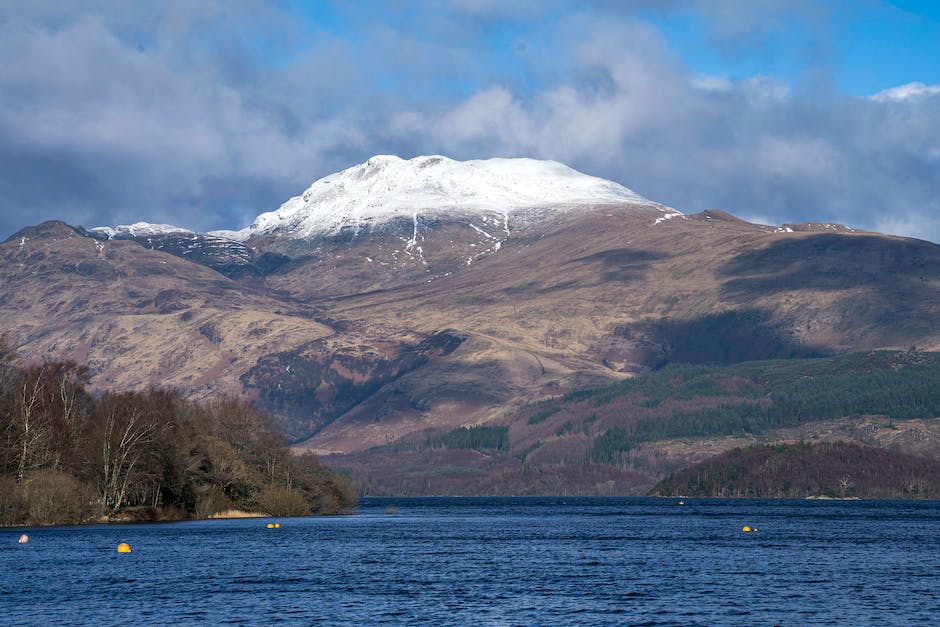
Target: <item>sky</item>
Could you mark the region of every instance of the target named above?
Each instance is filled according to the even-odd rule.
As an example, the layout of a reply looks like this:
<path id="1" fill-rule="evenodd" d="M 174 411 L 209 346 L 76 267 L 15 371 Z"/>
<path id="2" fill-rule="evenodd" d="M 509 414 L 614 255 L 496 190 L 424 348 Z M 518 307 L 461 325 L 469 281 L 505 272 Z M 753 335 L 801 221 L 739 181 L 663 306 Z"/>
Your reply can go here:
<path id="1" fill-rule="evenodd" d="M 809 220 L 940 241 L 940 3 L 929 0 L 525 0 L 330 1 L 184 0 L 126 2 L 122 0 L 0 0 L 0 239 L 50 218 L 88 227 L 150 221 L 200 230 L 242 228 L 326 175 L 362 162 L 376 154 L 443 155 L 456 159 L 527 157 L 557 160 L 588 174 L 609 178 L 644 196 L 690 214 L 714 207 L 767 225 Z"/>

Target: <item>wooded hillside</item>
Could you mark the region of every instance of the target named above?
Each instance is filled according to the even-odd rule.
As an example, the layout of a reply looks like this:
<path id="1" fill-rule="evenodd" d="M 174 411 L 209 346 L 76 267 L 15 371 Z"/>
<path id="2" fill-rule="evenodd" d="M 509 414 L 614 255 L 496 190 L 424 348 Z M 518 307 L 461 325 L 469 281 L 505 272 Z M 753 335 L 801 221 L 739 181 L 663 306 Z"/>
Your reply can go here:
<path id="1" fill-rule="evenodd" d="M 826 420 L 858 416 L 883 416 L 894 420 L 931 419 L 940 415 L 940 354 L 912 351 L 877 351 L 820 359 L 802 359 L 747 362 L 731 366 L 676 364 L 615 385 L 579 391 L 533 407 L 515 420 L 509 436 L 514 449 L 534 437 L 545 443 L 565 438 L 590 438 L 590 461 L 617 465 L 637 444 L 675 438 L 726 436 L 752 434 Z"/>
<path id="2" fill-rule="evenodd" d="M 905 351 L 871 351 L 826 358 L 755 361 L 726 366 L 675 364 L 608 386 L 580 390 L 529 406 L 486 423 L 431 431 L 361 453 L 328 457 L 328 463 L 349 468 L 356 486 L 368 494 L 643 494 L 665 476 L 736 447 L 797 441 L 820 442 L 841 441 L 931 459 L 940 459 L 940 354 L 909 349 Z M 918 492 L 900 490 L 899 496 L 920 496 Z"/>
<path id="3" fill-rule="evenodd" d="M 936 498 L 940 493 L 940 461 L 920 458 L 883 449 L 840 443 L 815 444 L 801 443 L 751 447 L 732 450 L 665 478 L 654 487 L 650 494 L 665 496 L 801 497 L 813 495 L 836 498 Z"/>

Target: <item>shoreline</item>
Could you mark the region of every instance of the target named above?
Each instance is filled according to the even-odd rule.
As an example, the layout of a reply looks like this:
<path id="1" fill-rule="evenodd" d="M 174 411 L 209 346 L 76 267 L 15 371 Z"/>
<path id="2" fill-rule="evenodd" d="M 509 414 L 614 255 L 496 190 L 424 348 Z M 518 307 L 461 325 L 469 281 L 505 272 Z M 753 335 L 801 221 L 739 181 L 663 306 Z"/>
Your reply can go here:
<path id="1" fill-rule="evenodd" d="M 271 515 L 260 512 L 251 512 L 243 510 L 234 509 L 230 509 L 210 515 L 207 519 L 238 519 L 257 518 L 272 517 Z"/>

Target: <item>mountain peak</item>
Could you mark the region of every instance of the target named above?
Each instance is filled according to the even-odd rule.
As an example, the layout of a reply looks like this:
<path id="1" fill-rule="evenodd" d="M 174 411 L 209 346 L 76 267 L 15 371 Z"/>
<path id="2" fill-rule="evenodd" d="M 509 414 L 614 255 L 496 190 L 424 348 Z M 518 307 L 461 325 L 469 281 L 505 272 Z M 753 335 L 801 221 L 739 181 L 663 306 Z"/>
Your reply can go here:
<path id="1" fill-rule="evenodd" d="M 608 180 L 586 175 L 558 162 L 523 158 L 495 158 L 484 160 L 456 161 L 440 155 L 421 156 L 406 160 L 393 155 L 376 155 L 363 163 L 317 180 L 302 195 L 292 198 L 275 211 L 261 214 L 249 228 L 225 235 L 245 239 L 258 235 L 281 234 L 301 238 L 334 233 L 345 227 L 357 228 L 401 218 L 411 219 L 421 215 L 496 213 L 506 216 L 523 211 L 548 209 L 563 210 L 586 206 L 610 204 L 654 204 L 623 186 Z"/>
<path id="2" fill-rule="evenodd" d="M 24 242 L 30 239 L 49 237 L 70 237 L 76 234 L 81 235 L 85 235 L 80 227 L 76 228 L 59 220 L 49 220 L 38 225 L 26 227 L 18 231 L 5 240 L 4 243 L 18 240 Z"/>

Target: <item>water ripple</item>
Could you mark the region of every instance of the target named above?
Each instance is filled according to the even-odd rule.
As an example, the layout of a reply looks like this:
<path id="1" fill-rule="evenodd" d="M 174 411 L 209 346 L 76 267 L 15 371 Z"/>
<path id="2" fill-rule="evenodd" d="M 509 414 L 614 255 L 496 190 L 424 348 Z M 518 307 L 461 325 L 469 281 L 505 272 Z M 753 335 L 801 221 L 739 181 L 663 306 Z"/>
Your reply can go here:
<path id="1" fill-rule="evenodd" d="M 282 528 L 273 532 L 260 520 L 211 521 L 181 524 L 32 529 L 30 544 L 16 545 L 21 529 L 0 529 L 0 616 L 4 625 L 67 624 L 439 624 L 444 625 L 595 624 L 693 625 L 710 624 L 930 624 L 940 603 L 940 503 L 689 500 L 680 511 L 670 499 L 382 499 L 366 500 L 356 516 L 281 520 Z M 129 542 L 134 552 L 121 555 L 114 552 L 118 542 Z M 741 533 L 744 524 L 759 528 L 759 533 Z M 390 517 L 384 510 L 394 504 L 400 513 Z"/>

